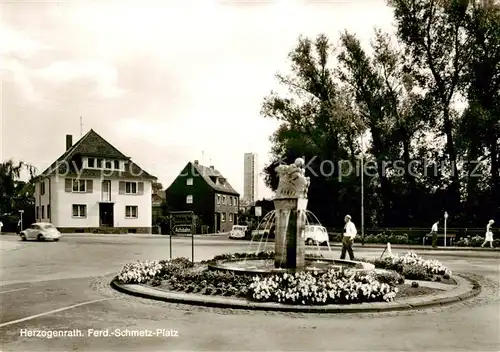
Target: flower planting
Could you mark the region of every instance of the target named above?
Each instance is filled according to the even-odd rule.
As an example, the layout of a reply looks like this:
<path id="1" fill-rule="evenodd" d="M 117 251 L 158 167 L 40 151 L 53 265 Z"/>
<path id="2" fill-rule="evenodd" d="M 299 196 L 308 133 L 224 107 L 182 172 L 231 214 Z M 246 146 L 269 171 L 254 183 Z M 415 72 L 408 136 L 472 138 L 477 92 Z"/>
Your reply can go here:
<path id="1" fill-rule="evenodd" d="M 324 273 L 308 272 L 300 272 L 292 274 L 287 273 L 265 277 L 254 277 L 249 290 L 252 298 L 257 301 L 293 304 L 315 305 L 320 304 L 337 304 L 356 303 L 376 301 L 392 301 L 398 292 L 398 288 L 385 283 L 378 282 L 375 277 L 365 273 L 363 274 L 346 271 L 342 272 L 330 270 Z"/>
<path id="2" fill-rule="evenodd" d="M 402 256 L 396 255 L 389 256 L 383 259 L 367 260 L 373 264 L 378 268 L 392 270 L 402 275 L 405 279 L 412 280 L 430 280 L 438 276 L 443 276 L 444 278 L 448 278 L 452 275 L 451 271 L 440 262 L 436 260 L 426 260 L 419 256 L 415 252 L 411 251 Z"/>
<path id="3" fill-rule="evenodd" d="M 481 246 L 484 242 L 484 236 L 481 236 L 477 235 L 475 236 L 470 236 L 464 237 L 457 241 L 454 245 L 460 247 L 481 247 Z M 496 238 L 493 242 L 493 247 L 500 247 L 500 240 Z"/>

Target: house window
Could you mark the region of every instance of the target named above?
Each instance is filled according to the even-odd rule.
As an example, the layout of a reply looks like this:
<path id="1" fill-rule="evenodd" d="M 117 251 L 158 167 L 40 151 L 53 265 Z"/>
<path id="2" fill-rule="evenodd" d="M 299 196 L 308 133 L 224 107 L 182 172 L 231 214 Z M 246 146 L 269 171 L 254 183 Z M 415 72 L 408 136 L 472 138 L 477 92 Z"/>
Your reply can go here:
<path id="1" fill-rule="evenodd" d="M 138 218 L 138 206 L 126 206 L 125 209 L 125 217 L 128 218 Z"/>
<path id="2" fill-rule="evenodd" d="M 222 196 L 222 204 L 225 205 L 226 203 L 226 196 Z"/>
<path id="3" fill-rule="evenodd" d="M 229 198 L 230 202 L 230 206 L 233 206 L 233 197 L 230 196 Z"/>
<path id="4" fill-rule="evenodd" d="M 126 182 L 125 187 L 125 193 L 128 194 L 137 194 L 137 183 L 135 182 Z"/>
<path id="5" fill-rule="evenodd" d="M 89 158 L 88 161 L 88 167 L 93 168 L 95 167 L 95 159 L 93 158 Z"/>
<path id="6" fill-rule="evenodd" d="M 191 195 L 187 195 L 186 198 L 186 203 L 188 204 L 192 204 L 193 202 L 193 196 Z"/>
<path id="7" fill-rule="evenodd" d="M 111 169 L 112 167 L 112 162 L 110 161 L 106 161 L 105 164 L 105 168 L 107 169 Z"/>
<path id="8" fill-rule="evenodd" d="M 233 222 L 233 213 L 229 213 L 229 222 Z"/>
<path id="9" fill-rule="evenodd" d="M 101 159 L 97 159 L 97 168 L 102 168 L 103 160 Z"/>
<path id="10" fill-rule="evenodd" d="M 39 206 L 36 206 L 36 219 L 39 219 Z"/>
<path id="11" fill-rule="evenodd" d="M 193 178 L 187 178 L 186 181 L 186 185 L 193 185 Z"/>
<path id="12" fill-rule="evenodd" d="M 81 218 L 85 218 L 86 216 L 86 205 L 78 204 L 73 204 L 72 207 L 72 211 L 73 217 Z"/>
<path id="13" fill-rule="evenodd" d="M 48 205 L 47 206 L 47 219 L 50 219 L 51 217 L 51 208 L 50 204 Z"/>
<path id="14" fill-rule="evenodd" d="M 116 160 L 114 162 L 114 168 L 116 169 L 120 169 L 120 162 Z"/>
<path id="15" fill-rule="evenodd" d="M 77 179 L 73 179 L 73 187 L 72 185 L 73 192 L 86 192 L 86 181 L 84 180 Z"/>
<path id="16" fill-rule="evenodd" d="M 221 213 L 221 222 L 225 222 L 226 220 L 226 213 Z"/>
<path id="17" fill-rule="evenodd" d="M 40 194 L 43 195 L 45 194 L 45 181 L 42 181 L 40 184 Z"/>
<path id="18" fill-rule="evenodd" d="M 220 204 L 221 202 L 221 196 L 219 195 L 217 195 L 217 204 Z"/>
<path id="19" fill-rule="evenodd" d="M 41 207 L 41 219 L 45 219 L 45 207 L 43 204 Z"/>

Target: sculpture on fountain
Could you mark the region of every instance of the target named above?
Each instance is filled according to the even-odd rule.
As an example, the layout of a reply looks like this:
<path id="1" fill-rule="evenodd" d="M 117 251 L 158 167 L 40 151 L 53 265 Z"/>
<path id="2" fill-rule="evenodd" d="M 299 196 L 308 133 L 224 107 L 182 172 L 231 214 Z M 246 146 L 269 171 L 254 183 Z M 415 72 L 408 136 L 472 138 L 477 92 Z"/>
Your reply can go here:
<path id="1" fill-rule="evenodd" d="M 276 194 L 275 199 L 286 198 L 302 198 L 307 199 L 307 193 L 310 182 L 310 178 L 305 176 L 305 167 L 304 169 L 305 161 L 301 158 L 297 158 L 294 164 L 288 165 L 280 165 L 275 170 L 277 173 L 279 178 L 279 182 Z"/>
<path id="2" fill-rule="evenodd" d="M 301 158 L 297 158 L 294 164 L 288 165 L 280 165 L 276 169 L 279 178 L 279 182 L 274 202 L 276 213 L 275 252 L 275 268 L 304 270 L 305 266 L 305 230 L 306 220 L 307 194 L 310 183 L 310 178 L 305 176 L 305 161 Z"/>

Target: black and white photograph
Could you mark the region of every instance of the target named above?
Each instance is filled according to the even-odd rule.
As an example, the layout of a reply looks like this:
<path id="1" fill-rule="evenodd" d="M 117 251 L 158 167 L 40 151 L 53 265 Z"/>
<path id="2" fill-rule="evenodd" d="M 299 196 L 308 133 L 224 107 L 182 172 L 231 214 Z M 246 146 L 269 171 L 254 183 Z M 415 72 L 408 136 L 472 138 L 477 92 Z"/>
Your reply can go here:
<path id="1" fill-rule="evenodd" d="M 500 0 L 2 0 L 0 8 L 0 351 L 62 351 L 339 351 L 500 351 Z"/>

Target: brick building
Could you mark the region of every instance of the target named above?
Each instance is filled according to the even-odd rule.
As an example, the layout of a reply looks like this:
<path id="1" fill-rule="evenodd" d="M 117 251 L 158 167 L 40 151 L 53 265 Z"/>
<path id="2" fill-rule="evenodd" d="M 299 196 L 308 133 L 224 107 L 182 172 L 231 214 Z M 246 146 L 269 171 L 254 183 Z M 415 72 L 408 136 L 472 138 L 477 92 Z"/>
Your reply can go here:
<path id="1" fill-rule="evenodd" d="M 165 197 L 171 211 L 192 211 L 199 217 L 200 225 L 208 226 L 208 232 L 213 233 L 230 231 L 233 225 L 238 223 L 239 195 L 219 171 L 212 166 L 207 167 L 199 164 L 197 160 L 193 162 L 188 162 L 179 175 L 165 191 Z"/>

